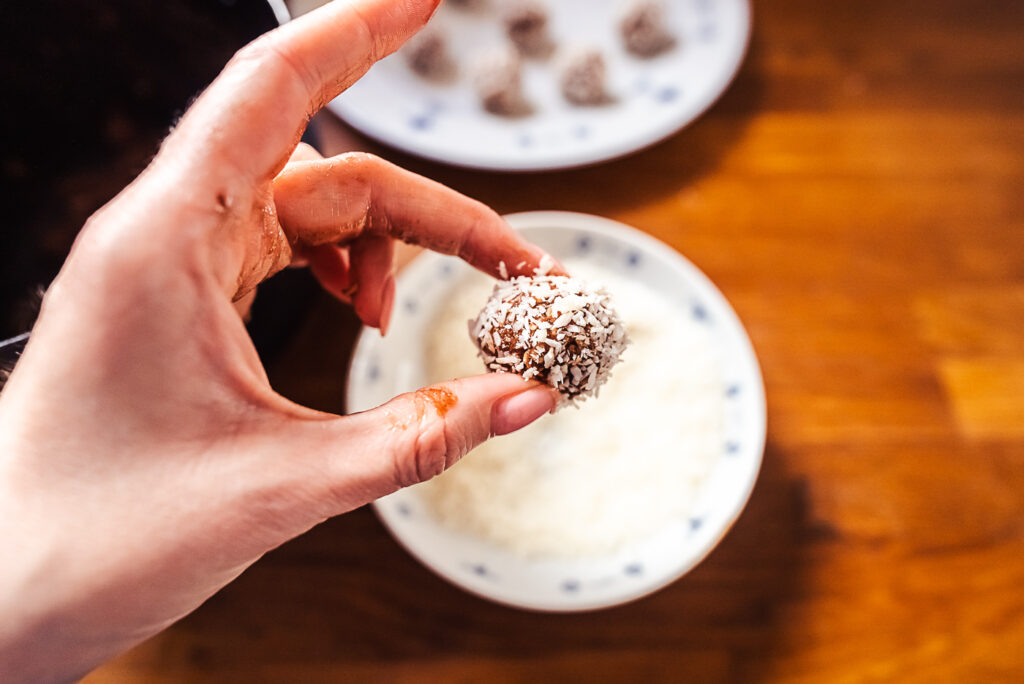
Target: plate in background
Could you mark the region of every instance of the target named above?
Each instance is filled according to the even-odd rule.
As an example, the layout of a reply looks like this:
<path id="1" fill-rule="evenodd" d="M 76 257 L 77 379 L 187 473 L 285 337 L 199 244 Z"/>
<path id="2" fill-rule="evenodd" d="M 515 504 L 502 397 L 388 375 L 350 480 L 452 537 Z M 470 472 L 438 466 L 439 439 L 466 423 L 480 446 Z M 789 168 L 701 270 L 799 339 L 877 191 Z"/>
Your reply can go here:
<path id="1" fill-rule="evenodd" d="M 668 246 L 638 231 L 608 219 L 565 212 L 528 212 L 507 217 L 512 226 L 559 258 L 586 261 L 662 292 L 676 307 L 666 315 L 688 316 L 708 327 L 722 353 L 723 441 L 717 463 L 702 487 L 690 518 L 674 522 L 650 537 L 638 540 L 610 555 L 580 559 L 527 559 L 486 541 L 453 530 L 437 522 L 414 486 L 374 502 L 377 513 L 396 539 L 427 567 L 469 592 L 511 606 L 544 611 L 581 611 L 616 605 L 656 591 L 689 571 L 717 545 L 745 506 L 759 471 L 765 441 L 766 415 L 763 385 L 757 360 L 742 325 L 723 296 L 698 269 Z M 349 378 L 348 405 L 352 413 L 379 405 L 395 395 L 426 384 L 423 341 L 442 304 L 471 267 L 453 258 L 425 251 L 398 276 L 394 321 L 386 339 L 373 330 L 364 330 L 356 346 Z"/>
<path id="2" fill-rule="evenodd" d="M 652 59 L 637 59 L 623 50 L 617 29 L 618 0 L 560 0 L 545 3 L 551 12 L 551 33 L 559 45 L 590 45 L 600 48 L 607 59 L 610 89 L 617 102 L 601 107 L 576 107 L 565 102 L 558 91 L 555 69 L 557 54 L 547 62 L 525 61 L 525 91 L 537 110 L 533 115 L 514 120 L 485 113 L 474 94 L 469 61 L 505 39 L 494 12 L 466 12 L 443 4 L 431 22 L 447 36 L 460 67 L 458 79 L 450 85 L 435 85 L 414 75 L 401 52 L 379 61 L 364 77 L 328 105 L 333 112 L 364 134 L 397 148 L 429 159 L 473 168 L 522 171 L 555 169 L 591 164 L 628 154 L 660 141 L 690 123 L 715 102 L 735 76 L 744 55 L 752 27 L 749 0 L 669 0 L 666 4 L 670 27 L 680 41 L 673 50 Z"/>

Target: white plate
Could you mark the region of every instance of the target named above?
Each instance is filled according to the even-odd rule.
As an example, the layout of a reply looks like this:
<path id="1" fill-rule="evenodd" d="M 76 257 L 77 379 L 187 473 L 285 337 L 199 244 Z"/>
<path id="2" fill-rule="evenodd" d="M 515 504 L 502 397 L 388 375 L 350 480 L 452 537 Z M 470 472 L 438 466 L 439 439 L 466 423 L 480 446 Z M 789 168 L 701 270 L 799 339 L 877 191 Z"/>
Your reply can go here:
<path id="1" fill-rule="evenodd" d="M 560 45 L 590 45 L 601 49 L 607 60 L 610 89 L 617 102 L 601 107 L 580 107 L 567 104 L 558 91 L 555 67 L 558 55 L 547 62 L 526 61 L 525 90 L 537 113 L 520 119 L 508 119 L 484 112 L 472 88 L 471 61 L 505 39 L 492 13 L 468 13 L 443 4 L 431 22 L 444 32 L 461 67 L 458 79 L 450 85 L 435 85 L 414 75 L 401 52 L 383 60 L 347 91 L 328 105 L 331 110 L 361 132 L 389 145 L 426 158 L 463 166 L 495 170 L 541 170 L 580 166 L 619 157 L 658 142 L 693 121 L 723 93 L 739 68 L 750 36 L 751 16 L 748 0 L 667 0 L 668 22 L 680 41 L 672 51 L 652 59 L 635 59 L 623 49 L 617 30 L 618 0 L 559 0 L 549 2 L 551 33 Z"/>
<path id="2" fill-rule="evenodd" d="M 698 497 L 690 519 L 670 525 L 650 538 L 637 540 L 610 556 L 582 559 L 530 559 L 519 556 L 480 539 L 459 533 L 437 523 L 414 487 L 376 501 L 376 512 L 398 541 L 426 566 L 467 591 L 507 605 L 544 611 L 579 611 L 605 607 L 633 600 L 663 587 L 690 570 L 714 548 L 743 509 L 758 475 L 765 441 L 766 415 L 764 392 L 759 366 L 743 327 L 724 297 L 696 267 L 661 242 L 619 223 L 593 216 L 563 212 L 531 212 L 507 216 L 510 224 L 557 257 L 591 262 L 657 290 L 678 305 L 678 315 L 690 316 L 708 327 L 722 353 L 724 429 L 722 452 Z M 357 343 L 350 374 L 348 405 L 353 412 L 378 406 L 396 394 L 425 385 L 423 340 L 441 305 L 469 267 L 452 258 L 424 252 L 398 276 L 394 322 L 386 339 L 366 329 Z"/>

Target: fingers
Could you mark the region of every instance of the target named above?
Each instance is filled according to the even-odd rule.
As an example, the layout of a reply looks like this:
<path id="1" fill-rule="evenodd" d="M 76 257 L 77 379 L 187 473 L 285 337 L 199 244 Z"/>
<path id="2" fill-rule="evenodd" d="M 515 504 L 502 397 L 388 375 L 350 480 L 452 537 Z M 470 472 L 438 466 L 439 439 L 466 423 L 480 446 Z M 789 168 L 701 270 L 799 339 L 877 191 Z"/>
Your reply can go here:
<path id="1" fill-rule="evenodd" d="M 525 381 L 517 376 L 505 374 L 487 374 L 433 386 L 397 398 L 379 408 L 361 415 L 361 419 L 390 429 L 380 430 L 374 439 L 384 457 L 380 474 L 383 484 L 395 488 L 422 482 L 438 475 L 492 435 L 509 433 L 528 425 L 554 408 L 556 395 L 550 387 Z"/>
<path id="2" fill-rule="evenodd" d="M 238 313 L 243 322 L 248 323 L 251 319 L 251 309 L 257 293 L 256 289 L 252 289 L 240 299 L 232 302 L 232 305 Z"/>
<path id="3" fill-rule="evenodd" d="M 556 397 L 554 389 L 507 374 L 488 374 L 443 383 L 402 395 L 375 409 L 343 418 L 300 423 L 301 436 L 288 438 L 293 453 L 307 453 L 319 463 L 314 471 L 323 473 L 331 502 L 327 515 L 333 515 L 354 508 L 402 487 L 425 481 L 439 474 L 492 435 L 507 433 L 525 426 L 552 410 Z"/>
<path id="4" fill-rule="evenodd" d="M 385 235 L 368 234 L 362 235 L 351 243 L 349 250 L 352 280 L 356 285 L 351 299 L 356 313 L 366 325 L 380 329 L 382 335 L 386 334 L 395 295 L 394 262 L 394 253 L 393 240 Z"/>
<path id="5" fill-rule="evenodd" d="M 289 157 L 289 163 L 299 161 L 306 161 L 323 159 L 322 155 L 312 146 L 304 142 L 299 142 Z"/>
<path id="6" fill-rule="evenodd" d="M 395 293 L 394 266 L 394 244 L 392 239 L 386 236 L 367 234 L 356 238 L 347 249 L 330 243 L 298 250 L 296 262 L 308 264 L 312 273 L 326 290 L 342 301 L 352 304 L 356 313 L 365 325 L 378 328 L 386 335 Z M 323 157 L 312 147 L 304 143 L 299 143 L 288 162 L 319 160 Z"/>
<path id="7" fill-rule="evenodd" d="M 324 289 L 342 301 L 348 303 L 352 303 L 353 283 L 350 274 L 350 266 L 348 250 L 333 244 L 325 244 L 307 250 L 306 258 L 311 271 Z"/>
<path id="8" fill-rule="evenodd" d="M 429 19 L 439 0 L 337 0 L 266 34 L 241 50 L 190 109 L 165 145 L 165 151 L 202 169 L 251 183 L 271 178 L 282 168 L 310 116 L 366 72 L 374 62 L 395 50 Z M 206 176 L 203 182 L 217 181 Z"/>
<path id="9" fill-rule="evenodd" d="M 274 196 L 280 223 L 293 244 L 315 245 L 333 242 L 349 242 L 365 233 L 385 235 L 447 254 L 458 256 L 487 273 L 498 277 L 502 261 L 509 275 L 528 275 L 538 268 L 545 251 L 528 243 L 491 209 L 442 185 L 367 154 L 350 153 L 327 159 L 297 162 L 288 165 L 275 179 Z"/>

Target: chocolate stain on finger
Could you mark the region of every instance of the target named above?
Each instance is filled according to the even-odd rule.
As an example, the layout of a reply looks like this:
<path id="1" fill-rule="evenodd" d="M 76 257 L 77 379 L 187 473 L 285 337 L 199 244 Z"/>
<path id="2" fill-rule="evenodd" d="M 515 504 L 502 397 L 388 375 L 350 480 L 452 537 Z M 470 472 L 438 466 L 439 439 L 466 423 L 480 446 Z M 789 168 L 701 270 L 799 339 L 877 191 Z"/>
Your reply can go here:
<path id="1" fill-rule="evenodd" d="M 416 391 L 413 395 L 413 401 L 415 409 L 415 421 L 420 421 L 424 416 L 428 406 L 432 407 L 438 416 L 443 418 L 458 402 L 458 397 L 454 392 L 442 387 L 428 387 Z M 412 422 L 412 418 L 408 416 L 397 416 L 389 410 L 385 410 L 385 415 L 390 425 L 392 430 L 406 430 Z"/>

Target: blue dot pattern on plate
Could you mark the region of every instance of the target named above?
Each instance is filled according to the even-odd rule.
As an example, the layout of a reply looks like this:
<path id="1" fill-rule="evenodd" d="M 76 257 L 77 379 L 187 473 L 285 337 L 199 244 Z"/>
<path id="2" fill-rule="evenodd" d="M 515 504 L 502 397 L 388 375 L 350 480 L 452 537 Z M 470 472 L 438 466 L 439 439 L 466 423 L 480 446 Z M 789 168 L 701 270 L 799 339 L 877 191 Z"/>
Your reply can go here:
<path id="1" fill-rule="evenodd" d="M 668 86 L 658 90 L 655 94 L 656 101 L 660 103 L 667 104 L 675 101 L 680 96 L 680 91 L 675 86 Z"/>
<path id="2" fill-rule="evenodd" d="M 709 320 L 709 315 L 707 311 L 704 306 L 699 303 L 695 303 L 692 305 L 691 312 L 692 316 L 695 320 L 704 322 Z"/>
<path id="3" fill-rule="evenodd" d="M 732 441 L 727 441 L 725 445 L 725 450 L 728 455 L 733 455 L 739 452 L 740 446 L 738 442 Z"/>
<path id="4" fill-rule="evenodd" d="M 580 590 L 581 586 L 578 580 L 570 579 L 564 581 L 561 585 L 562 592 L 571 593 L 576 593 Z"/>
<path id="5" fill-rule="evenodd" d="M 726 396 L 729 398 L 735 398 L 739 396 L 741 392 L 741 386 L 736 384 L 732 384 L 727 387 L 726 392 Z"/>
<path id="6" fill-rule="evenodd" d="M 418 309 L 418 301 L 412 298 L 410 298 L 405 300 L 404 305 L 405 310 L 410 314 L 415 314 Z"/>
<path id="7" fill-rule="evenodd" d="M 632 269 L 637 268 L 640 264 L 641 260 L 641 256 L 639 252 L 632 251 L 628 253 L 626 261 L 628 267 Z"/>
<path id="8" fill-rule="evenodd" d="M 624 573 L 629 576 L 640 576 L 643 572 L 643 566 L 639 563 L 632 563 L 627 565 L 624 569 Z"/>
<path id="9" fill-rule="evenodd" d="M 702 42 L 713 42 L 717 36 L 717 27 L 713 24 L 706 24 L 701 26 L 698 33 L 699 37 Z"/>
<path id="10" fill-rule="evenodd" d="M 489 572 L 486 566 L 482 564 L 475 564 L 471 566 L 471 570 L 475 575 L 483 577 L 489 575 Z"/>
<path id="11" fill-rule="evenodd" d="M 380 377 L 380 370 L 379 366 L 375 362 L 368 367 L 367 373 L 367 378 L 370 383 L 375 383 Z"/>
<path id="12" fill-rule="evenodd" d="M 700 529 L 704 522 L 703 518 L 695 517 L 696 518 L 691 518 L 689 522 L 690 530 L 694 532 Z"/>
<path id="13" fill-rule="evenodd" d="M 421 115 L 412 117 L 409 121 L 409 126 L 415 130 L 422 131 L 429 129 L 432 125 L 432 119 L 427 116 Z"/>
<path id="14" fill-rule="evenodd" d="M 592 246 L 592 240 L 588 237 L 580 237 L 576 242 L 576 254 L 583 254 L 589 252 Z"/>
<path id="15" fill-rule="evenodd" d="M 537 109 L 528 121 L 509 121 L 488 114 L 478 106 L 466 107 L 465 96 L 472 92 L 471 79 L 460 78 L 458 82 L 438 88 L 428 83 L 408 87 L 396 80 L 394 68 L 373 69 L 362 81 L 367 87 L 355 87 L 331 107 L 364 131 L 375 130 L 374 137 L 401 149 L 458 165 L 504 171 L 512 168 L 542 170 L 606 160 L 619 155 L 618 146 L 625 143 L 627 152 L 634 152 L 661 138 L 662 118 L 637 116 L 636 112 L 653 103 L 670 114 L 675 130 L 690 122 L 723 92 L 741 61 L 749 31 L 749 0 L 681 0 L 667 3 L 680 45 L 653 60 L 637 60 L 615 48 L 608 55 L 612 72 L 621 60 L 629 76 L 613 88 L 617 104 L 602 108 L 600 119 L 584 108 L 565 110 L 557 89 L 544 88 L 531 99 Z M 573 27 L 592 40 L 604 41 L 607 27 L 594 33 L 590 26 Z M 692 79 L 686 75 L 691 67 L 715 73 L 714 79 Z M 479 134 L 493 136 L 492 144 L 481 145 Z M 474 14 L 481 20 L 486 13 L 461 13 L 465 19 Z M 591 121 L 590 129 L 580 127 L 580 121 Z M 614 3 L 593 3 L 597 12 L 602 5 L 618 5 Z M 565 3 L 567 8 L 576 8 L 580 3 Z M 555 23 L 573 20 L 565 16 Z"/>
<path id="16" fill-rule="evenodd" d="M 404 517 L 410 517 L 412 513 L 411 508 L 405 503 L 400 503 L 396 506 L 396 510 L 398 514 Z"/>

